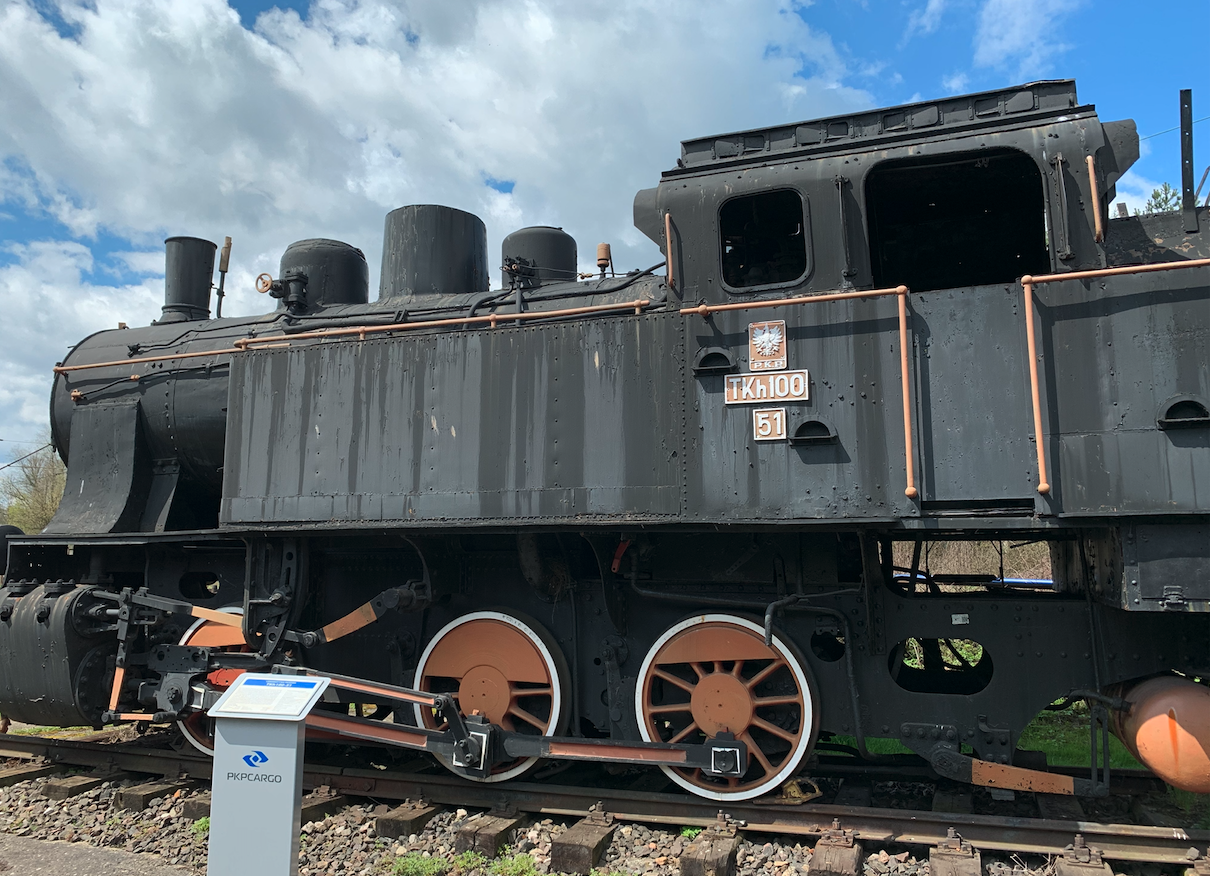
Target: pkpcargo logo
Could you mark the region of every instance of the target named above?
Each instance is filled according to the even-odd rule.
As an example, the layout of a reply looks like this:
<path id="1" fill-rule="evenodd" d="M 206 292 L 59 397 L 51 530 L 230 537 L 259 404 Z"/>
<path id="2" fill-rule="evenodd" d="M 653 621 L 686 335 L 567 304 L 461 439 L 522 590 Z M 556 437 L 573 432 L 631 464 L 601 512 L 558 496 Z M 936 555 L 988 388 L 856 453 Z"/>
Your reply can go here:
<path id="1" fill-rule="evenodd" d="M 243 760 L 249 767 L 258 768 L 263 764 L 268 762 L 268 757 L 262 751 L 256 750 L 251 753 L 243 756 Z"/>

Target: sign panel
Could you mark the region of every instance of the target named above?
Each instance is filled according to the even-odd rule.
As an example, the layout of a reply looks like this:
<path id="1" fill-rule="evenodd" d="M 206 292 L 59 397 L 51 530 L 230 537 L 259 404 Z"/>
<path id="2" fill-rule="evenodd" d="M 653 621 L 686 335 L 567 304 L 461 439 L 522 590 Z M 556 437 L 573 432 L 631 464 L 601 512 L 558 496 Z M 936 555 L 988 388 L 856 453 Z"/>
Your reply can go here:
<path id="1" fill-rule="evenodd" d="M 208 712 L 212 718 L 226 717 L 259 718 L 285 720 L 301 720 L 308 713 L 330 682 L 328 678 L 247 673 L 238 677 L 232 686 Z"/>
<path id="2" fill-rule="evenodd" d="M 766 409 L 754 409 L 753 414 L 754 439 L 758 441 L 786 440 L 786 408 L 768 408 Z"/>
<path id="3" fill-rule="evenodd" d="M 757 372 L 779 371 L 787 368 L 786 335 L 786 324 L 784 320 L 779 320 L 749 324 L 749 359 L 751 370 Z"/>
<path id="4" fill-rule="evenodd" d="M 776 373 L 727 375 L 724 379 L 726 404 L 747 404 L 790 401 L 807 401 L 809 394 L 809 377 L 807 369 Z"/>

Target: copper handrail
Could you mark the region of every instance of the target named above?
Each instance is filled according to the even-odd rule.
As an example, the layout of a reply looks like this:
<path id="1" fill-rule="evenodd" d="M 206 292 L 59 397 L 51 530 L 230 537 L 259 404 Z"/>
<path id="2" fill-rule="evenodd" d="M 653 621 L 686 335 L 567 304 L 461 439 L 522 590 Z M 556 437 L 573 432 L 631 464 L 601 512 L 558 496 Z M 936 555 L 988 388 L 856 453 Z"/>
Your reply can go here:
<path id="1" fill-rule="evenodd" d="M 1090 185 L 1092 206 L 1094 218 L 1095 242 L 1101 243 L 1104 238 L 1099 191 L 1095 170 L 1095 162 L 1093 156 L 1089 155 L 1086 159 Z"/>
<path id="2" fill-rule="evenodd" d="M 1038 276 L 1026 275 L 1020 279 L 1024 293 L 1027 343 L 1029 363 L 1034 434 L 1038 467 L 1038 492 L 1044 496 L 1052 490 L 1047 475 L 1039 385 L 1036 341 L 1034 325 L 1034 305 L 1033 288 L 1037 285 L 1068 280 L 1078 280 L 1197 267 L 1210 267 L 1210 259 L 1194 260 L 1119 267 Z"/>
<path id="3" fill-rule="evenodd" d="M 502 323 L 544 318 L 553 318 L 633 309 L 636 315 L 651 304 L 650 299 L 637 299 L 633 301 L 548 311 L 536 311 L 389 324 L 318 330 L 287 335 L 242 338 L 234 341 L 234 347 L 211 350 L 118 360 L 67 366 L 55 366 L 52 371 L 57 374 L 108 367 L 241 353 L 253 349 L 275 349 L 289 347 L 292 341 L 325 337 L 356 335 L 363 341 L 368 334 L 412 329 L 488 323 L 493 328 Z"/>
<path id="4" fill-rule="evenodd" d="M 356 335 L 362 340 L 369 334 L 422 328 L 445 327 L 459 325 L 487 324 L 494 328 L 499 324 L 534 319 L 564 317 L 633 309 L 636 316 L 652 303 L 649 299 L 637 299 L 632 301 L 546 311 L 531 311 L 447 319 L 317 330 L 289 335 L 280 335 L 240 339 L 233 342 L 238 348 L 247 349 L 273 342 Z"/>
<path id="5" fill-rule="evenodd" d="M 670 212 L 665 212 L 666 262 L 666 278 L 669 289 L 675 289 L 674 266 L 672 252 L 672 221 Z"/>
<path id="6" fill-rule="evenodd" d="M 906 496 L 913 499 L 919 496 L 915 481 L 912 435 L 910 384 L 908 365 L 908 336 L 906 300 L 909 291 L 906 286 L 902 285 L 892 288 L 829 293 L 778 299 L 750 301 L 716 305 L 701 304 L 696 306 L 681 308 L 680 313 L 685 316 L 696 314 L 704 318 L 715 312 L 755 309 L 841 300 L 882 297 L 893 295 L 897 296 L 900 346 L 900 363 L 905 450 Z"/>

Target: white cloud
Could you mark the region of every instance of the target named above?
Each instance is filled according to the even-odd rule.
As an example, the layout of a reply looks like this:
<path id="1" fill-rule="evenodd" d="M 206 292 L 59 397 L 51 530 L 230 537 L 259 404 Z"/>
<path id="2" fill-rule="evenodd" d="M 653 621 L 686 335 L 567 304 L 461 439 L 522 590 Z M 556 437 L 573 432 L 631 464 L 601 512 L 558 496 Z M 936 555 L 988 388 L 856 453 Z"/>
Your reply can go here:
<path id="1" fill-rule="evenodd" d="M 947 91 L 951 93 L 959 93 L 965 91 L 968 85 L 969 79 L 968 74 L 961 72 L 957 72 L 942 79 L 942 87 Z"/>
<path id="2" fill-rule="evenodd" d="M 1142 210 L 1154 191 L 1163 184 L 1159 181 L 1154 181 L 1141 176 L 1133 170 L 1128 170 L 1118 181 L 1115 186 L 1116 197 L 1109 210 L 1110 217 L 1117 217 L 1117 203 L 1125 203 L 1129 214 L 1133 215 L 1135 210 Z"/>
<path id="3" fill-rule="evenodd" d="M 126 251 L 111 253 L 111 257 L 117 259 L 123 263 L 129 271 L 138 274 L 146 274 L 163 276 L 165 269 L 165 254 L 161 251 Z"/>
<path id="4" fill-rule="evenodd" d="M 87 283 L 84 275 L 94 267 L 91 251 L 79 242 L 40 241 L 7 246 L 6 251 L 15 261 L 0 267 L 0 300 L 3 304 L 5 322 L 3 350 L 0 359 L 7 378 L 0 387 L 0 410 L 5 411 L 5 438 L 22 438 L 35 435 L 46 426 L 53 365 L 64 359 L 72 344 L 101 328 L 114 328 L 119 320 L 145 325 L 158 315 L 162 299 L 162 283 L 150 280 L 138 285 L 118 287 Z"/>
<path id="5" fill-rule="evenodd" d="M 500 220 L 563 224 L 588 244 L 617 237 L 630 220 L 630 198 L 676 161 L 679 138 L 836 112 L 871 103 L 866 93 L 842 86 L 847 69 L 829 38 L 808 28 L 786 0 L 717 3 L 712 11 L 698 3 L 643 0 L 540 4 L 513 0 L 455 4 L 316 1 L 304 22 L 294 11 L 271 10 L 258 17 L 254 32 L 241 27 L 236 13 L 219 0 L 101 0 L 93 7 L 64 5 L 61 15 L 80 30 L 77 39 L 64 39 L 26 2 L 9 3 L 0 15 L 0 149 L 28 167 L 43 206 L 80 236 L 104 228 L 122 235 L 190 234 L 234 237 L 239 260 L 279 253 L 290 240 L 319 234 L 347 239 L 365 250 L 376 270 L 383 213 L 404 203 L 441 202 Z M 509 211 L 483 183 L 484 175 L 517 182 Z M 511 229 L 493 221 L 488 230 L 493 245 Z"/>
<path id="6" fill-rule="evenodd" d="M 597 241 L 612 241 L 618 269 L 651 265 L 659 254 L 631 225 L 632 196 L 675 163 L 682 138 L 837 113 L 873 104 L 870 94 L 844 84 L 851 72 L 829 37 L 804 23 L 796 0 L 551 0 L 486 0 L 440 4 L 419 0 L 313 0 L 305 20 L 293 11 L 268 10 L 248 30 L 222 0 L 0 0 L 0 200 L 6 211 L 50 215 L 87 242 L 104 233 L 131 241 L 130 251 L 111 255 L 137 274 L 162 272 L 161 240 L 172 233 L 235 240 L 224 313 L 234 315 L 270 309 L 250 287 L 257 272 L 275 270 L 282 251 L 294 239 L 322 236 L 346 240 L 367 252 L 375 297 L 384 213 L 408 203 L 443 203 L 476 213 L 486 221 L 491 259 L 505 234 L 525 224 L 561 225 L 577 238 L 589 269 Z M 121 319 L 136 325 L 158 316 L 162 280 L 118 288 L 95 285 L 89 248 L 61 241 L 10 246 L 15 262 L 0 270 L 6 324 L 17 339 L 0 355 L 11 378 L 0 395 L 0 415 L 16 410 L 22 423 L 45 422 L 49 366 L 86 332 Z M 52 2 L 72 33 L 64 37 L 37 10 Z M 516 181 L 509 195 L 488 188 L 487 178 Z"/>
<path id="7" fill-rule="evenodd" d="M 1009 71 L 1014 78 L 1021 81 L 1043 78 L 1051 73 L 1053 60 L 1071 47 L 1055 36 L 1063 33 L 1062 20 L 1081 6 L 1084 0 L 987 0 L 980 12 L 974 46 L 974 64 L 978 67 L 989 67 Z"/>
<path id="8" fill-rule="evenodd" d="M 908 23 L 902 42 L 905 43 L 917 34 L 930 34 L 936 31 L 939 25 L 947 4 L 947 0 L 928 0 L 924 8 L 915 10 L 910 14 Z"/>

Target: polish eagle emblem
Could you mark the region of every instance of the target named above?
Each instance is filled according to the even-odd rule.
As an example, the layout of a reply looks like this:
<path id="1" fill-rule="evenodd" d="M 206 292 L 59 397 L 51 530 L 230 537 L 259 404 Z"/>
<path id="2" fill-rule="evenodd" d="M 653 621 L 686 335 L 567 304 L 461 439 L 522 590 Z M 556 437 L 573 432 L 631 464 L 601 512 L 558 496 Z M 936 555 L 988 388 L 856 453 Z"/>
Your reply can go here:
<path id="1" fill-rule="evenodd" d="M 782 329 L 780 325 L 773 324 L 767 326 L 754 328 L 752 338 L 752 344 L 756 351 L 763 357 L 773 357 L 780 351 L 783 339 Z"/>

